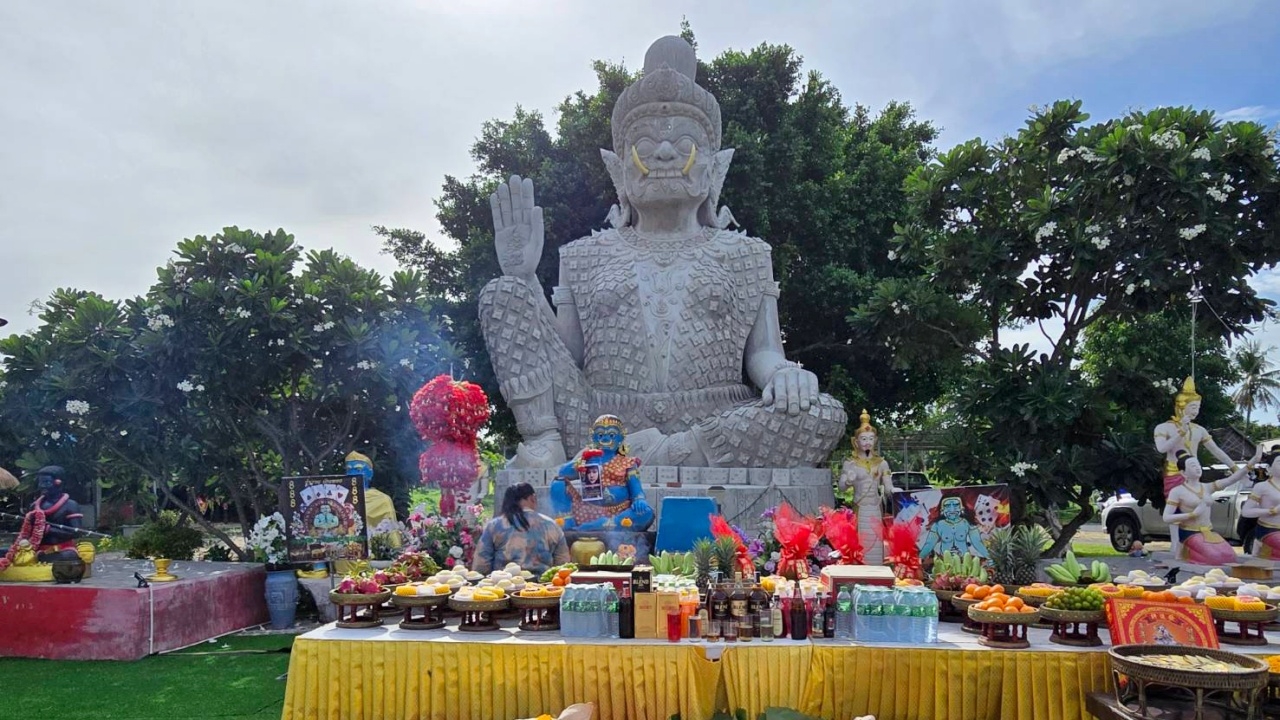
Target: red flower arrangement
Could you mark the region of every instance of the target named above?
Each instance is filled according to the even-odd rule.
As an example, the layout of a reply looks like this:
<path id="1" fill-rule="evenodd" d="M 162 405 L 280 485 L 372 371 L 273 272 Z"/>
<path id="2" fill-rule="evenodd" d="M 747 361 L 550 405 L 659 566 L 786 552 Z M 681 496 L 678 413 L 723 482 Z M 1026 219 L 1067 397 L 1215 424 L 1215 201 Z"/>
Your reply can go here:
<path id="1" fill-rule="evenodd" d="M 777 509 L 773 517 L 775 538 L 781 547 L 776 573 L 792 579 L 804 578 L 809 576 L 808 556 L 820 540 L 822 532 L 822 523 L 815 518 L 806 517 L 784 502 Z"/>
<path id="2" fill-rule="evenodd" d="M 476 480 L 480 465 L 476 444 L 478 432 L 488 420 L 490 412 L 487 396 L 479 386 L 465 381 L 456 381 L 447 375 L 440 375 L 427 383 L 416 392 L 410 404 L 410 416 L 422 439 L 432 444 L 419 457 L 419 469 L 423 485 L 440 487 L 441 491 L 440 511 L 450 516 L 458 509 L 457 493 L 466 491 Z"/>
<path id="3" fill-rule="evenodd" d="M 0 559 L 0 571 L 8 569 L 12 564 L 14 558 L 24 540 L 28 541 L 30 548 L 34 551 L 38 551 L 47 528 L 46 513 L 39 508 L 38 505 L 25 515 L 18 537 L 8 550 L 4 557 Z"/>
<path id="4" fill-rule="evenodd" d="M 841 555 L 836 564 L 846 564 L 861 565 L 864 561 L 864 552 L 858 530 L 856 517 L 850 509 L 846 508 L 835 510 L 823 507 L 822 531 L 831 547 Z"/>
<path id="5" fill-rule="evenodd" d="M 919 556 L 919 539 L 923 526 L 920 517 L 908 522 L 897 522 L 890 520 L 884 521 L 884 532 L 889 554 L 886 559 L 891 564 L 898 579 L 922 579 L 923 574 L 921 560 Z"/>

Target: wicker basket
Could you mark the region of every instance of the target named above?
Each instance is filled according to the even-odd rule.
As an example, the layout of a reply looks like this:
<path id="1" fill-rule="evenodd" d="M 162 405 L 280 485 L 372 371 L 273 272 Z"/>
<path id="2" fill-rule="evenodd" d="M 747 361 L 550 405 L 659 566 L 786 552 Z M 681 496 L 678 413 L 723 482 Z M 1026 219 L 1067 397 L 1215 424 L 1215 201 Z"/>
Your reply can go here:
<path id="1" fill-rule="evenodd" d="M 1079 611 L 1040 607 L 1039 612 L 1043 619 L 1050 622 L 1085 623 L 1097 623 L 1105 619 L 1105 610 L 1091 610 Z"/>
<path id="2" fill-rule="evenodd" d="M 1219 650 L 1186 646 L 1145 645 L 1124 645 L 1109 649 L 1113 670 L 1134 679 L 1177 687 L 1198 688 L 1208 690 L 1258 690 L 1268 683 L 1269 667 L 1265 661 L 1252 657 Z M 1238 666 L 1239 670 L 1216 672 L 1206 672 L 1194 670 L 1182 670 L 1159 667 L 1142 662 L 1144 655 L 1181 655 L 1206 657 Z"/>
<path id="3" fill-rule="evenodd" d="M 1047 601 L 1049 596 L 1039 595 L 1030 595 L 1020 591 L 1016 596 L 1023 600 L 1025 604 L 1039 608 Z"/>
<path id="4" fill-rule="evenodd" d="M 560 596 L 550 597 L 526 597 L 518 595 L 510 595 L 509 599 L 512 607 L 520 609 L 540 609 L 558 607 L 560 603 Z"/>
<path id="5" fill-rule="evenodd" d="M 950 603 L 952 600 L 963 592 L 959 590 L 939 590 L 935 589 L 933 591 L 937 597 L 940 603 Z"/>
<path id="6" fill-rule="evenodd" d="M 1039 611 L 1030 613 L 1020 612 L 1014 613 L 995 612 L 980 610 L 970 606 L 967 611 L 968 617 L 975 622 L 987 624 L 1012 625 L 1027 625 L 1034 624 L 1039 621 L 1040 615 Z"/>
<path id="7" fill-rule="evenodd" d="M 396 607 L 403 608 L 408 608 L 433 607 L 445 604 L 450 596 L 448 595 L 423 595 L 405 596 L 392 594 L 391 601 Z"/>
<path id="8" fill-rule="evenodd" d="M 969 608 L 981 601 L 974 599 L 963 599 L 958 596 L 951 599 L 951 604 L 956 610 L 963 614 L 967 612 Z"/>
<path id="9" fill-rule="evenodd" d="M 1211 614 L 1214 619 L 1229 622 L 1270 622 L 1276 619 L 1280 613 L 1275 605 L 1267 605 L 1266 610 L 1258 611 L 1249 611 L 1209 608 Z"/>
<path id="10" fill-rule="evenodd" d="M 460 600 L 455 597 L 450 597 L 448 602 L 449 606 L 455 610 L 462 612 L 490 612 L 503 610 L 507 609 L 509 602 L 509 598 L 505 597 L 497 600 L 487 601 L 474 601 Z"/>
<path id="11" fill-rule="evenodd" d="M 387 601 L 393 594 L 389 591 L 384 591 L 373 594 L 351 593 L 340 593 L 335 590 L 331 590 L 329 594 L 330 602 L 335 605 L 342 605 L 346 606 L 355 605 L 379 605 Z"/>

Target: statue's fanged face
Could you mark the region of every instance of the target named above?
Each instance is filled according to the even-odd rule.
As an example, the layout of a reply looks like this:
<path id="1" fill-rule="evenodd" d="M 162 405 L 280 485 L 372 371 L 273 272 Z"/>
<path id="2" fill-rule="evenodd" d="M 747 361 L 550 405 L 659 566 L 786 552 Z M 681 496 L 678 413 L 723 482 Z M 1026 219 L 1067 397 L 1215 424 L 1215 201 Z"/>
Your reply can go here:
<path id="1" fill-rule="evenodd" d="M 945 519 L 952 521 L 956 521 L 960 519 L 962 515 L 962 502 L 957 498 L 947 498 L 942 501 L 941 513 Z"/>
<path id="2" fill-rule="evenodd" d="M 857 444 L 860 449 L 866 452 L 870 452 L 874 449 L 877 437 L 875 433 L 869 432 L 865 432 L 857 435 Z"/>
<path id="3" fill-rule="evenodd" d="M 596 426 L 593 430 L 592 436 L 594 444 L 603 449 L 617 450 L 622 444 L 624 437 L 622 428 L 615 426 Z"/>
<path id="4" fill-rule="evenodd" d="M 642 209 L 647 206 L 678 204 L 696 207 L 706 200 L 710 192 L 712 151 L 706 132 L 698 122 L 688 117 L 644 117 L 632 123 L 626 133 L 626 147 L 617 149 L 623 160 L 627 193 L 632 205 Z"/>

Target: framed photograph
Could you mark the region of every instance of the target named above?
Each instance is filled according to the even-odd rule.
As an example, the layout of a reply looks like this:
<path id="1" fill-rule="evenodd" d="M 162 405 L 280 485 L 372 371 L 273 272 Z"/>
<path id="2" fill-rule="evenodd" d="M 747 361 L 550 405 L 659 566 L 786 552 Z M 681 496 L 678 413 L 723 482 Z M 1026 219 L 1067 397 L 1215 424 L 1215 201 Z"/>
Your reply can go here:
<path id="1" fill-rule="evenodd" d="M 585 464 L 579 470 L 579 478 L 581 482 L 581 496 L 584 501 L 593 501 L 597 502 L 603 500 L 604 496 L 602 476 L 602 467 L 597 464 Z"/>

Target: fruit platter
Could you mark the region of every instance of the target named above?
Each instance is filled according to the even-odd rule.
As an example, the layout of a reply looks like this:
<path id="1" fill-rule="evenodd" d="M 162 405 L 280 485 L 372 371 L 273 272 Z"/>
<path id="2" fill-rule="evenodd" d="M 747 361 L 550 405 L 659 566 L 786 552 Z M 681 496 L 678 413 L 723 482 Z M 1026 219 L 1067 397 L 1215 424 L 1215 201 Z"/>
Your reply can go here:
<path id="1" fill-rule="evenodd" d="M 941 602 L 947 603 L 960 594 L 970 585 L 986 585 L 989 581 L 988 573 L 977 556 L 968 554 L 962 556 L 952 551 L 934 558 L 930 579 L 930 586 L 935 592 Z"/>
<path id="2" fill-rule="evenodd" d="M 511 606 L 522 611 L 523 615 L 519 626 L 521 630 L 533 632 L 559 630 L 559 604 L 565 588 L 561 585 L 528 583 L 520 590 L 509 596 Z"/>
<path id="3" fill-rule="evenodd" d="M 1054 583 L 1062 586 L 1073 585 L 1086 585 L 1111 582 L 1112 578 L 1109 566 L 1104 562 L 1095 560 L 1087 565 L 1082 565 L 1077 559 L 1073 551 L 1068 550 L 1062 563 L 1050 565 L 1045 568 L 1045 572 Z"/>
<path id="4" fill-rule="evenodd" d="M 451 608 L 461 613 L 463 617 L 459 627 L 460 631 L 478 632 L 499 630 L 499 626 L 493 613 L 507 609 L 509 602 L 505 589 L 496 585 L 487 587 L 462 587 L 448 599 Z"/>
<path id="5" fill-rule="evenodd" d="M 330 602 L 337 608 L 338 621 L 337 626 L 341 628 L 360 629 L 380 626 L 382 622 L 377 608 L 391 596 L 391 591 L 385 589 L 372 578 L 347 576 L 329 593 Z"/>
<path id="6" fill-rule="evenodd" d="M 1268 604 L 1256 596 L 1244 595 L 1226 596 L 1218 595 L 1207 597 L 1204 603 L 1213 618 L 1220 641 L 1227 644 L 1260 646 L 1268 644 L 1263 628 L 1269 623 L 1275 621 L 1279 613 L 1276 605 Z M 1233 623 L 1237 627 L 1233 630 L 1228 630 L 1227 623 Z"/>
<path id="7" fill-rule="evenodd" d="M 1102 641 L 1097 632 L 1098 624 L 1105 618 L 1104 607 L 1106 599 L 1102 592 L 1095 588 L 1070 587 L 1061 590 L 1048 597 L 1040 607 L 1041 616 L 1053 625 L 1050 641 L 1059 644 L 1071 646 L 1088 647 L 1101 645 Z"/>
<path id="8" fill-rule="evenodd" d="M 1002 584 L 991 586 L 976 586 L 972 590 L 968 587 L 963 595 L 972 595 L 978 601 L 967 608 L 968 619 L 980 626 L 979 644 L 995 648 L 1014 649 L 1029 647 L 1026 632 L 1028 626 L 1038 622 L 1039 612 L 1019 597 L 1006 595 Z"/>
<path id="9" fill-rule="evenodd" d="M 1021 587 L 1016 593 L 1028 606 L 1035 607 L 1042 607 L 1048 598 L 1061 591 L 1064 588 L 1051 584 L 1038 582 Z"/>
<path id="10" fill-rule="evenodd" d="M 449 585 L 436 582 L 409 582 L 393 588 L 390 600 L 393 605 L 404 613 L 404 618 L 399 624 L 400 628 L 408 630 L 427 630 L 443 628 L 445 624 L 443 608 L 452 592 Z"/>
<path id="11" fill-rule="evenodd" d="M 1217 694 L 1229 693 L 1224 700 L 1244 709 L 1249 717 L 1256 717 L 1263 693 L 1268 683 L 1269 665 L 1261 659 L 1220 650 L 1174 645 L 1125 645 L 1109 649 L 1117 700 L 1145 718 L 1148 714 L 1147 701 L 1151 685 L 1186 691 L 1194 698 L 1196 717 L 1201 717 L 1206 705 L 1213 704 Z"/>
<path id="12" fill-rule="evenodd" d="M 1156 591 L 1166 589 L 1170 586 L 1163 577 L 1152 575 L 1141 569 L 1134 569 L 1125 574 L 1117 576 L 1113 579 L 1114 583 L 1120 585 L 1128 585 L 1137 586 L 1149 591 Z"/>

